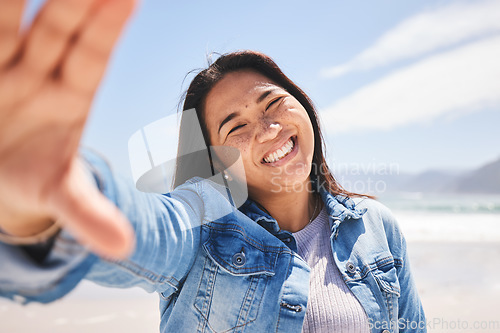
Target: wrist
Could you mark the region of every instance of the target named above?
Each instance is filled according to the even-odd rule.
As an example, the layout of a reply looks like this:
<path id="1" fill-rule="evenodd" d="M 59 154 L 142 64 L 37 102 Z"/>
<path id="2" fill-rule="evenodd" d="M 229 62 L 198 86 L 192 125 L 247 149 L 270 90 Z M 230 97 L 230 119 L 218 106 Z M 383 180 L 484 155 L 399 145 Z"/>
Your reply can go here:
<path id="1" fill-rule="evenodd" d="M 28 237 L 39 234 L 50 228 L 54 225 L 54 220 L 47 215 L 43 214 L 31 214 L 28 212 L 17 212 L 11 209 L 1 209 L 0 218 L 0 229 L 3 234 L 15 237 Z"/>
<path id="2" fill-rule="evenodd" d="M 5 231 L 7 230 L 0 229 L 0 242 L 13 245 L 31 245 L 43 243 L 55 236 L 61 229 L 59 225 L 55 222 L 51 222 L 50 226 L 39 232 L 35 233 L 30 232 L 29 235 L 25 235 L 21 236 L 18 234 L 12 234 Z"/>

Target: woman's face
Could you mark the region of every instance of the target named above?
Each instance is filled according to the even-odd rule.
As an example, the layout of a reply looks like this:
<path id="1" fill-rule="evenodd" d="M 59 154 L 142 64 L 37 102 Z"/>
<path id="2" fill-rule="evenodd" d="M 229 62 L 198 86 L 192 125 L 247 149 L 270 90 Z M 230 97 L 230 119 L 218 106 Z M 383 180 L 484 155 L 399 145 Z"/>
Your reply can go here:
<path id="1" fill-rule="evenodd" d="M 304 190 L 309 178 L 314 148 L 314 134 L 311 122 L 305 109 L 293 96 L 262 74 L 249 70 L 239 70 L 225 75 L 213 88 L 206 97 L 204 108 L 204 116 L 211 145 L 216 146 L 229 146 L 237 148 L 240 152 L 244 167 L 250 197 L 256 199 L 269 192 Z"/>

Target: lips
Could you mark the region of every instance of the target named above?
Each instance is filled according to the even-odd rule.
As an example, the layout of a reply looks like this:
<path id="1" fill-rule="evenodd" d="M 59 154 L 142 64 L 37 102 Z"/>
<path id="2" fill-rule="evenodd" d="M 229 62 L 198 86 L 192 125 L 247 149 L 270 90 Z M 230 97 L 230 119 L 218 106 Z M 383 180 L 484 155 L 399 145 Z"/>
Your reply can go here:
<path id="1" fill-rule="evenodd" d="M 287 156 L 290 152 L 292 152 L 295 146 L 295 142 L 291 136 L 281 147 L 270 153 L 263 158 L 263 163 L 274 163 L 282 159 Z"/>

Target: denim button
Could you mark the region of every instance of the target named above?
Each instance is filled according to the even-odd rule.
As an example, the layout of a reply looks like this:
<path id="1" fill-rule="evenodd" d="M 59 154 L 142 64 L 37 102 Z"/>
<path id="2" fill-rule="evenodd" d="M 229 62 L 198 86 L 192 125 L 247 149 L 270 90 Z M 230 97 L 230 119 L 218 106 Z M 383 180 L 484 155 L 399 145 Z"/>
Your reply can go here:
<path id="1" fill-rule="evenodd" d="M 347 262 L 346 267 L 347 271 L 350 273 L 354 273 L 356 272 L 356 268 L 354 264 L 351 262 Z"/>
<path id="2" fill-rule="evenodd" d="M 245 254 L 241 252 L 242 253 L 236 253 L 232 258 L 232 263 L 236 266 L 240 267 L 244 265 L 246 263 L 246 259 Z"/>
<path id="3" fill-rule="evenodd" d="M 291 242 L 291 238 L 286 238 L 285 237 L 284 242 L 288 243 Z"/>
<path id="4" fill-rule="evenodd" d="M 390 333 L 390 331 L 385 329 L 385 330 L 382 331 L 382 333 Z"/>

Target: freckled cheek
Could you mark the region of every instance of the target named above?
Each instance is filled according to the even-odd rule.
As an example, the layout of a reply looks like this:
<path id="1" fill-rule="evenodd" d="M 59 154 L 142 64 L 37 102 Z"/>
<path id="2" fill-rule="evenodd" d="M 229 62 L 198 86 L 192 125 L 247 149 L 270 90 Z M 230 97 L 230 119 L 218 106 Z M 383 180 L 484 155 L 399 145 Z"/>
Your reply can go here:
<path id="1" fill-rule="evenodd" d="M 312 131 L 312 126 L 311 121 L 308 114 L 307 115 L 307 111 L 302 108 L 292 108 L 288 110 L 288 111 L 283 117 L 283 118 L 287 118 L 290 122 L 293 122 L 299 124 L 303 132 L 304 131 L 309 131 L 309 127 L 310 127 Z"/>
<path id="2" fill-rule="evenodd" d="M 292 114 L 290 114 L 290 111 L 285 110 L 285 111 L 280 113 L 279 116 L 278 120 L 283 121 L 289 122 L 290 121 L 294 118 Z"/>
<path id="3" fill-rule="evenodd" d="M 297 122 L 302 122 L 308 118 L 307 112 L 301 108 L 291 105 L 285 105 L 281 108 L 280 108 L 277 114 L 277 117 L 284 121 Z"/>
<path id="4" fill-rule="evenodd" d="M 231 146 L 238 149 L 240 152 L 242 159 L 245 164 L 248 163 L 253 163 L 252 160 L 252 148 L 250 145 L 251 139 L 250 134 L 243 134 L 239 136 L 234 138 L 230 143 Z"/>
<path id="5" fill-rule="evenodd" d="M 249 136 L 241 135 L 240 136 L 233 138 L 229 144 L 231 146 L 238 149 L 239 150 L 241 154 L 247 154 L 250 150 L 249 144 L 250 140 Z"/>
<path id="6" fill-rule="evenodd" d="M 308 137 L 310 134 L 310 127 L 312 128 L 310 121 L 306 114 L 305 116 L 299 114 L 298 115 L 296 110 L 294 113 L 289 113 L 280 118 L 281 123 L 284 125 L 288 124 L 289 125 L 297 129 L 298 131 L 297 135 L 301 136 L 305 136 L 304 135 Z"/>

